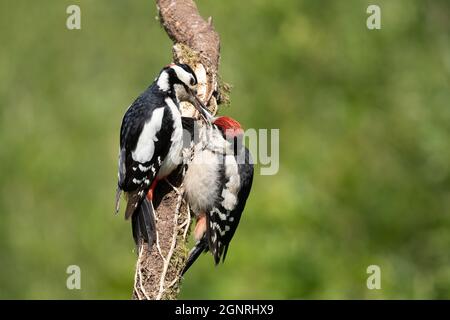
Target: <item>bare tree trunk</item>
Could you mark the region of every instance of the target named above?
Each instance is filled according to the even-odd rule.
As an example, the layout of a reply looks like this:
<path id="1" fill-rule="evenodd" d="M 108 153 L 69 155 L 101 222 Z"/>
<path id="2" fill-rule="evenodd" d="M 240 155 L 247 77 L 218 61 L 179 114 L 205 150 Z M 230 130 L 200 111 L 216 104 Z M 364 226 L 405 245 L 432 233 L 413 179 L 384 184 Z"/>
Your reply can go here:
<path id="1" fill-rule="evenodd" d="M 187 237 L 190 224 L 190 212 L 183 199 L 182 172 L 177 172 L 170 177 L 171 186 L 167 183 L 161 182 L 155 191 L 155 199 L 154 203 L 157 214 L 157 243 L 148 251 L 145 245 L 138 248 L 138 256 L 134 284 L 133 299 L 176 299 L 180 289 L 180 273 L 184 266 L 188 251 L 187 246 Z M 187 63 L 194 69 L 198 78 L 198 95 L 214 115 L 217 111 L 218 85 L 218 70 L 220 54 L 220 46 L 219 37 L 212 25 L 210 17 L 207 22 L 200 16 L 195 3 L 191 0 L 156 0 L 160 21 L 165 30 L 174 43 L 173 52 L 173 58 L 175 62 Z M 197 116 L 195 109 L 187 103 L 183 103 L 181 107 L 183 116 Z"/>

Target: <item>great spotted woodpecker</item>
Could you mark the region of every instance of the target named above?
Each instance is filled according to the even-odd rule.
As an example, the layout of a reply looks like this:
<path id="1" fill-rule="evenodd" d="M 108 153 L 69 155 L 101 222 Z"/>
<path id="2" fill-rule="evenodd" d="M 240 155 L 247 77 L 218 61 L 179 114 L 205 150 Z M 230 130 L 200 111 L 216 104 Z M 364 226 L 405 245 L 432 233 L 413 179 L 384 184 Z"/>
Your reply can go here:
<path id="1" fill-rule="evenodd" d="M 183 145 L 183 131 L 179 103 L 183 101 L 190 101 L 197 109 L 201 109 L 202 105 L 196 96 L 194 90 L 197 84 L 197 79 L 193 70 L 187 64 L 171 64 L 162 69 L 159 75 L 151 85 L 130 105 L 123 118 L 120 133 L 120 143 L 118 181 L 118 186 L 116 196 L 116 214 L 119 210 L 120 197 L 123 190 L 127 195 L 127 203 L 125 214 L 126 219 L 132 218 L 133 237 L 137 245 L 141 241 L 147 242 L 150 249 L 155 240 L 155 223 L 152 199 L 157 182 L 166 177 L 182 163 L 181 153 Z"/>
<path id="2" fill-rule="evenodd" d="M 183 275 L 195 261 L 201 253 L 209 250 L 212 254 L 216 265 L 225 259 L 229 245 L 238 225 L 252 186 L 253 174 L 253 166 L 250 153 L 243 143 L 243 130 L 240 124 L 235 120 L 224 116 L 213 119 L 206 111 L 202 113 L 208 117 L 212 125 L 204 124 L 197 120 L 195 127 L 183 118 L 183 123 L 190 132 L 194 127 L 198 128 L 199 141 L 195 143 L 189 156 L 190 160 L 184 179 L 185 194 L 191 208 L 196 215 L 197 223 L 194 232 L 194 236 L 197 242 L 195 246 L 190 253 L 182 273 Z"/>

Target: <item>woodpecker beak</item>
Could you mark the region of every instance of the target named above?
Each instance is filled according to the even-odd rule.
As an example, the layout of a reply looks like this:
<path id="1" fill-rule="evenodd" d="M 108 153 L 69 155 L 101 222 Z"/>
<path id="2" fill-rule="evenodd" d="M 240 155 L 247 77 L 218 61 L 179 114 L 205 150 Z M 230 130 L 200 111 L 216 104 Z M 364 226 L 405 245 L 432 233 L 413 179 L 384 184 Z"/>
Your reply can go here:
<path id="1" fill-rule="evenodd" d="M 188 88 L 188 92 L 191 98 L 191 101 L 190 101 L 199 112 L 205 123 L 210 124 L 213 122 L 213 118 L 206 107 L 197 96 L 195 92 L 192 89 Z"/>

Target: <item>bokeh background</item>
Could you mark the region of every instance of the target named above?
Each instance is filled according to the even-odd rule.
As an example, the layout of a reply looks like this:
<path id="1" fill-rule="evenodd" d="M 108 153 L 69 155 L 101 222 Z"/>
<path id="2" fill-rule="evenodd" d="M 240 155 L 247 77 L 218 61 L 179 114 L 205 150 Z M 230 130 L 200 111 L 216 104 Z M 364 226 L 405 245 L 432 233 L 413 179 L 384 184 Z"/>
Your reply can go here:
<path id="1" fill-rule="evenodd" d="M 217 1 L 197 0 L 202 16 L 212 16 L 222 44 L 221 76 L 233 85 L 231 105 L 220 111 L 235 117 L 247 128 L 280 128 L 280 170 L 275 176 L 261 176 L 257 167 L 253 190 L 225 263 L 215 269 L 211 256 L 203 255 L 184 280 L 181 298 L 256 298 L 347 299 L 450 298 L 450 17 L 450 3 L 446 0 L 324 1 L 302 0 L 237 0 Z M 130 299 L 135 263 L 130 225 L 113 214 L 119 129 L 123 112 L 171 58 L 171 43 L 156 18 L 156 9 L 152 0 L 113 1 L 1 0 L 0 11 L 0 298 L 53 299 Z M 366 28 L 366 6 L 375 3 L 382 7 L 382 30 L 370 31 Z M 82 30 L 66 30 L 66 7 L 71 4 L 81 5 Z M 66 289 L 66 268 L 73 263 L 82 267 L 82 290 Z M 381 268 L 382 290 L 368 290 L 366 268 L 373 263 Z"/>

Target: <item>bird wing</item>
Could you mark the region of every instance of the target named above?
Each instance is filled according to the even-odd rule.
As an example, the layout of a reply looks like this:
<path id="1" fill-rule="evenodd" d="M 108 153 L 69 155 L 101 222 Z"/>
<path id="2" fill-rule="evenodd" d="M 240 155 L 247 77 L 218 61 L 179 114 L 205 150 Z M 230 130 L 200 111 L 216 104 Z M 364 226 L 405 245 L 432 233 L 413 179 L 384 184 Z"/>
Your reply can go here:
<path id="1" fill-rule="evenodd" d="M 216 264 L 225 259 L 229 244 L 237 228 L 251 188 L 253 177 L 253 166 L 249 152 L 245 147 L 245 156 L 244 154 L 245 163 L 238 163 L 233 155 L 226 155 L 223 163 L 225 163 L 222 182 L 218 197 L 213 207 L 208 211 L 207 218 L 207 236 L 210 250 L 213 254 Z M 230 162 L 234 160 L 234 165 Z M 232 169 L 226 169 L 227 167 Z"/>
<path id="2" fill-rule="evenodd" d="M 170 148 L 173 129 L 173 119 L 168 107 L 148 105 L 149 101 L 144 100 L 141 96 L 132 104 L 125 114 L 122 122 L 121 131 L 118 182 L 118 189 L 127 192 L 128 198 L 127 206 L 124 217 L 129 218 L 139 206 L 145 197 L 161 166 Z"/>

